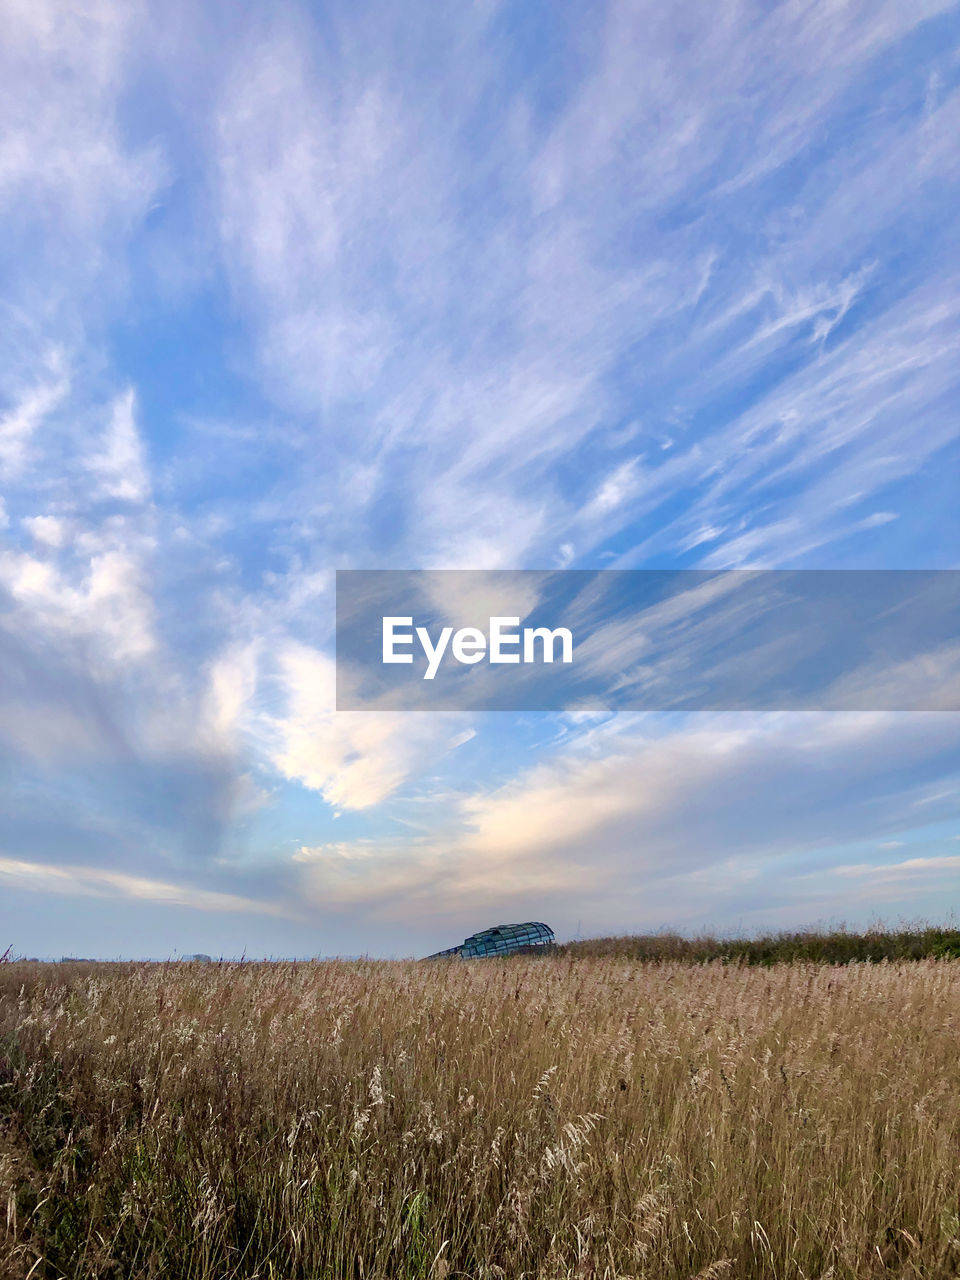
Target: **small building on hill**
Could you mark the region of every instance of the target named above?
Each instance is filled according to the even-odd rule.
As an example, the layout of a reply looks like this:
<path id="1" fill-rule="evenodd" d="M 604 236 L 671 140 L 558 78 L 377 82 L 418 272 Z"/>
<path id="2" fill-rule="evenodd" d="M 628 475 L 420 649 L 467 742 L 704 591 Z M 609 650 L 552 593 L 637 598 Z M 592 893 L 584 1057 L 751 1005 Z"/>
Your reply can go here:
<path id="1" fill-rule="evenodd" d="M 517 924 L 506 924 L 492 927 L 469 936 L 463 943 L 425 957 L 425 959 L 456 958 L 465 959 L 542 952 L 556 944 L 553 929 L 541 922 L 526 922 Z"/>

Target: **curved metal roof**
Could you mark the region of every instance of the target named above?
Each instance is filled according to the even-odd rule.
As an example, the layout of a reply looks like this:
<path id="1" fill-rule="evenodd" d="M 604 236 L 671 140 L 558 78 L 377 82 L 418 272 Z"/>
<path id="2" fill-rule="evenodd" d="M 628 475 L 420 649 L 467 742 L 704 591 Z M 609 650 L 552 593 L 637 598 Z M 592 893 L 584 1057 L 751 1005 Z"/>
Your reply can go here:
<path id="1" fill-rule="evenodd" d="M 551 928 L 540 921 L 498 925 L 470 935 L 461 945 L 433 955 L 429 959 L 456 955 L 465 958 L 511 954 L 548 947 L 554 943 L 555 936 Z"/>

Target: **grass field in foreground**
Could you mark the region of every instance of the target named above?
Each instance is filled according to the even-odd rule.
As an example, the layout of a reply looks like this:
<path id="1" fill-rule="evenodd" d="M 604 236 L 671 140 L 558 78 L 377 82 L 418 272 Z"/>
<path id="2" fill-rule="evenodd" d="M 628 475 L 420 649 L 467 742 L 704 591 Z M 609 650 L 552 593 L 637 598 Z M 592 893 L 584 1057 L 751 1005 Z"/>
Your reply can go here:
<path id="1" fill-rule="evenodd" d="M 873 964 L 697 965 L 561 955 L 478 962 L 71 966 L 12 963 L 0 968 L 0 1275 L 10 1280 L 121 1278 L 446 1278 L 755 1277 L 815 1280 L 899 1276 L 933 1279 L 960 1275 L 960 964 L 949 959 Z"/>

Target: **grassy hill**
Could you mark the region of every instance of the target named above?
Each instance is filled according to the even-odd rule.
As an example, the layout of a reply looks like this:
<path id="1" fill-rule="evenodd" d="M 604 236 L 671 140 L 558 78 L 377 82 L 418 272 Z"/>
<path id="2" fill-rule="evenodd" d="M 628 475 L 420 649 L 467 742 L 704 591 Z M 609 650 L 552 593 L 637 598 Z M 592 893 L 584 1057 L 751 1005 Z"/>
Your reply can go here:
<path id="1" fill-rule="evenodd" d="M 801 931 L 768 933 L 751 937 L 684 936 L 668 933 L 603 937 L 567 943 L 560 950 L 573 957 L 616 957 L 640 961 L 705 963 L 716 960 L 751 965 L 766 965 L 801 961 L 830 964 L 914 960 L 933 958 L 960 958 L 960 929 L 925 925 L 911 925 L 895 929 L 876 927 L 860 932 L 839 928 L 827 931 L 814 929 Z"/>

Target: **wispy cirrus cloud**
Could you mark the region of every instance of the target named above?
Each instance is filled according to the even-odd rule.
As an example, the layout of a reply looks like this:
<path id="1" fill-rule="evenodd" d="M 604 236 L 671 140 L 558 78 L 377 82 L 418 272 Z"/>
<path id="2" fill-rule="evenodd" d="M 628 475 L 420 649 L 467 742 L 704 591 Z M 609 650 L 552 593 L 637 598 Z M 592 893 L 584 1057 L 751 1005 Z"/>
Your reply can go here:
<path id="1" fill-rule="evenodd" d="M 5 37 L 0 63 L 0 110 L 4 119 L 3 139 L 0 141 L 0 213 L 7 229 L 7 251 L 2 255 L 9 274 L 13 275 L 7 301 L 42 325 L 60 324 L 72 338 L 79 338 L 80 301 L 90 302 L 91 286 L 113 293 L 119 264 L 114 248 L 136 230 L 165 176 L 162 153 L 156 144 L 131 145 L 122 109 L 123 95 L 129 89 L 132 65 L 144 51 L 144 8 L 98 0 L 82 10 L 66 8 L 49 0 L 11 0 L 5 5 Z M 29 251 L 29 261 L 10 274 L 8 255 Z"/>
<path id="2" fill-rule="evenodd" d="M 0 856 L 0 881 L 11 887 L 74 897 L 92 897 L 133 900 L 156 903 L 206 912 L 243 913 L 283 917 L 292 914 L 289 907 L 187 884 L 177 884 L 100 868 L 35 862 Z"/>
<path id="3" fill-rule="evenodd" d="M 655 526 L 631 556 L 674 554 L 704 529 L 703 553 L 719 564 L 797 562 L 874 524 L 873 497 L 957 438 L 943 399 L 954 387 L 955 289 L 948 280 L 929 281 L 918 260 L 906 277 L 892 280 L 880 246 L 902 221 L 902 183 L 912 181 L 936 237 L 945 233 L 931 185 L 959 177 L 947 144 L 958 102 L 951 90 L 865 126 L 856 95 L 875 93 L 879 64 L 925 16 L 898 8 L 834 5 L 818 11 L 717 9 L 687 45 L 675 39 L 683 20 L 658 21 L 647 8 L 611 7 L 598 29 L 581 77 L 568 84 L 553 118 L 536 114 L 536 79 L 514 83 L 496 121 L 480 119 L 458 68 L 469 62 L 472 87 L 497 80 L 503 48 L 495 17 L 465 35 L 438 24 L 430 38 L 450 56 L 434 93 L 457 104 L 426 128 L 420 103 L 403 89 L 424 53 L 377 31 L 357 67 L 335 68 L 308 28 L 256 39 L 230 86 L 218 121 L 226 263 L 251 309 L 258 350 L 284 396 L 323 414 L 323 446 L 344 478 L 343 497 L 362 519 L 399 483 L 420 494 L 417 517 L 392 545 L 426 564 L 497 566 L 555 554 L 567 540 L 581 557 L 644 520 Z M 564 465 L 593 441 L 591 476 L 609 456 L 607 474 L 586 500 Z M 497 210 L 465 205 L 478 169 Z M 680 518 L 657 512 L 686 494 Z M 346 479 L 352 461 L 365 477 L 358 491 Z"/>
<path id="4" fill-rule="evenodd" d="M 832 911 L 843 876 L 804 890 L 800 871 L 825 840 L 905 830 L 912 810 L 946 818 L 955 802 L 947 738 L 936 719 L 847 731 L 821 718 L 815 730 L 760 723 L 672 735 L 657 722 L 575 733 L 519 722 L 421 720 L 384 713 L 346 720 L 333 712 L 332 569 L 338 566 L 949 565 L 956 534 L 958 276 L 953 227 L 959 185 L 957 15 L 949 3 L 603 5 L 593 13 L 502 4 L 437 12 L 302 6 L 210 16 L 191 6 L 98 2 L 82 11 L 12 3 L 0 73 L 6 129 L 0 147 L 0 266 L 7 300 L 0 340 L 0 741 L 3 819 L 27 865 L 81 865 L 175 887 L 195 860 L 239 902 L 242 863 L 260 867 L 271 901 L 301 874 L 317 910 L 365 912 L 469 913 L 591 903 L 598 925 L 684 911 Z M 415 838 L 403 824 L 411 803 L 420 809 Z"/>

